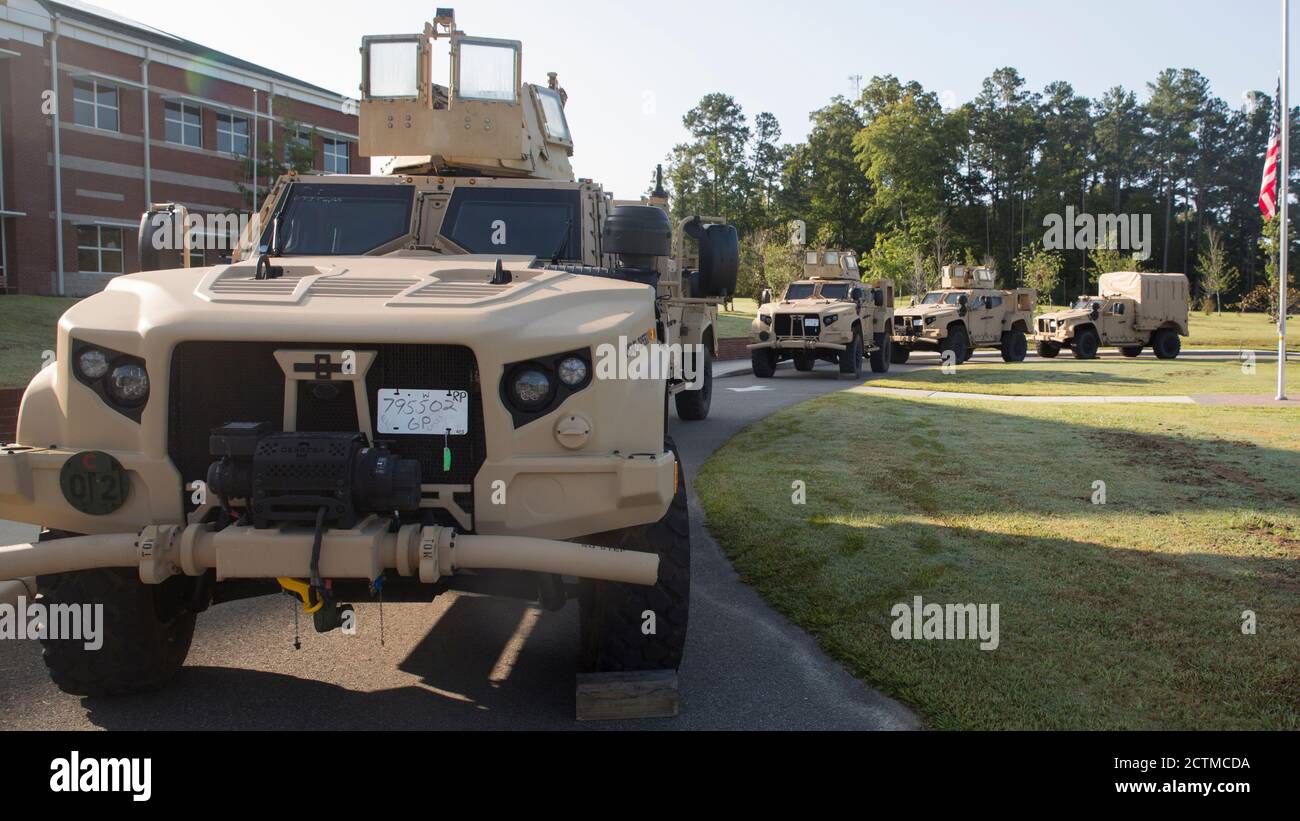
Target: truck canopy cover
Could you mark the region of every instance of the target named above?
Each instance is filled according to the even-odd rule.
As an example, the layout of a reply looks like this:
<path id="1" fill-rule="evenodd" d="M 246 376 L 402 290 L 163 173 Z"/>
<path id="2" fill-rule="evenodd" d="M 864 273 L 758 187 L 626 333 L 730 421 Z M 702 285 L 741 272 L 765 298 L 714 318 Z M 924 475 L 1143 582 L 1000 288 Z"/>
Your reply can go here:
<path id="1" fill-rule="evenodd" d="M 1099 280 L 1099 291 L 1102 296 L 1115 296 L 1131 298 L 1140 303 L 1144 317 L 1154 319 L 1182 320 L 1187 316 L 1189 287 L 1187 277 L 1181 273 L 1112 272 L 1102 275 Z"/>

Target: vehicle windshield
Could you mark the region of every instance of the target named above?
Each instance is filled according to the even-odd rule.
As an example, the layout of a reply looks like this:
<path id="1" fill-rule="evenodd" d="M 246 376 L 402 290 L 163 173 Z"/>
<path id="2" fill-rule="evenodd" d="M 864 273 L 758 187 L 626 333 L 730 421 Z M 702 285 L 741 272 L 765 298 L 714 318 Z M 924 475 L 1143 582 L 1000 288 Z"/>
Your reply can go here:
<path id="1" fill-rule="evenodd" d="M 943 303 L 950 305 L 959 305 L 964 294 L 958 292 L 954 292 L 946 295 Z"/>
<path id="2" fill-rule="evenodd" d="M 820 294 L 822 298 L 832 300 L 844 300 L 848 298 L 850 283 L 828 283 L 821 286 Z"/>
<path id="3" fill-rule="evenodd" d="M 812 283 L 793 283 L 788 286 L 783 300 L 789 301 L 807 299 L 812 297 L 816 286 Z"/>
<path id="4" fill-rule="evenodd" d="M 934 305 L 940 303 L 944 296 L 943 292 L 928 292 L 919 304 L 926 305 Z"/>
<path id="5" fill-rule="evenodd" d="M 576 189 L 458 188 L 452 194 L 441 230 L 442 235 L 470 253 L 530 255 L 548 261 L 554 258 L 569 261 L 582 259 L 580 192 Z"/>
<path id="6" fill-rule="evenodd" d="M 278 208 L 280 231 L 278 253 L 285 255 L 361 255 L 385 245 L 409 233 L 415 188 L 405 185 L 357 185 L 296 182 L 289 186 Z M 262 234 L 259 251 L 263 253 L 270 251 L 275 219 Z"/>
<path id="7" fill-rule="evenodd" d="M 1075 309 L 1090 310 L 1092 304 L 1095 300 L 1090 297 L 1081 297 L 1071 306 Z"/>

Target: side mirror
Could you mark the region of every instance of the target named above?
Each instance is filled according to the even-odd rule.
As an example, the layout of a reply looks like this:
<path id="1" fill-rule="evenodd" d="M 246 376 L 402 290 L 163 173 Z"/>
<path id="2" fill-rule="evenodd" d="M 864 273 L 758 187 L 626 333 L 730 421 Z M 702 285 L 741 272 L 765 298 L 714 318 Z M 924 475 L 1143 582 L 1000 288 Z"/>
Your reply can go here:
<path id="1" fill-rule="evenodd" d="M 1096 320 L 1100 315 L 1101 304 L 1098 302 L 1093 302 L 1091 306 L 1090 316 L 1092 320 Z"/>
<path id="2" fill-rule="evenodd" d="M 959 316 L 965 317 L 968 312 L 968 297 L 964 294 L 960 294 L 958 300 L 959 312 Z"/>
<path id="3" fill-rule="evenodd" d="M 909 301 L 909 307 L 915 307 L 917 304 L 917 298 L 914 296 L 912 296 Z"/>
<path id="4" fill-rule="evenodd" d="M 188 211 L 183 205 L 169 203 L 152 204 L 143 215 L 139 224 L 137 240 L 138 271 L 150 271 L 185 268 L 189 267 L 190 234 L 188 228 Z"/>
<path id="5" fill-rule="evenodd" d="M 770 291 L 764 289 L 760 295 L 759 301 L 759 305 L 762 306 L 769 304 L 771 300 L 771 295 Z"/>
<path id="6" fill-rule="evenodd" d="M 987 296 L 983 298 L 984 309 L 992 309 L 993 305 L 992 298 Z"/>
<path id="7" fill-rule="evenodd" d="M 883 290 L 877 288 L 872 290 L 872 300 L 875 307 L 884 307 L 885 303 L 885 296 Z"/>

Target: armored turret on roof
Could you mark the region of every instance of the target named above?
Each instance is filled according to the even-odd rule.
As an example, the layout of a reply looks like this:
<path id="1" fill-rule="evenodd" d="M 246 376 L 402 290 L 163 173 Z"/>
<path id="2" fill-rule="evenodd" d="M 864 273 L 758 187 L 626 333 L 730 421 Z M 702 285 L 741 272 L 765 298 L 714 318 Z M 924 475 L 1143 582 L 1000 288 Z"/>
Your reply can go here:
<path id="1" fill-rule="evenodd" d="M 387 170 L 394 172 L 559 180 L 574 180 L 570 161 L 574 146 L 564 112 L 567 96 L 552 71 L 545 86 L 522 82 L 520 41 L 474 37 L 456 29 L 453 9 L 439 9 L 436 18 L 419 34 L 367 36 L 363 38 L 359 141 L 360 155 L 374 157 L 394 157 Z M 433 82 L 435 64 L 449 60 L 449 86 Z"/>

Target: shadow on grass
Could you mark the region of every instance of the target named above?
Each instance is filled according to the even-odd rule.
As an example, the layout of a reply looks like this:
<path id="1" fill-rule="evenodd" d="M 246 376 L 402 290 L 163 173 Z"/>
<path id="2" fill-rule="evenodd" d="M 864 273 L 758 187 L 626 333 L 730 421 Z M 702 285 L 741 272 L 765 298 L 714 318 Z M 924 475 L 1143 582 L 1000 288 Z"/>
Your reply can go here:
<path id="1" fill-rule="evenodd" d="M 946 728 L 1300 728 L 1300 523 L 1300 455 L 1232 439 L 1221 429 L 1210 439 L 1111 428 L 979 409 L 842 394 L 811 401 L 748 429 L 715 455 L 696 482 L 711 528 L 741 576 L 859 677 L 918 707 L 931 726 Z M 897 641 L 890 636 L 891 607 L 920 595 L 927 602 L 1000 604 L 1001 646 L 988 653 L 969 641 Z M 1107 505 L 1092 505 L 1093 480 L 1108 483 Z M 806 505 L 791 504 L 791 482 L 806 482 Z M 1241 634 L 1246 610 L 1256 614 L 1258 635 Z M 903 447 L 881 449 L 882 434 L 891 434 Z"/>

